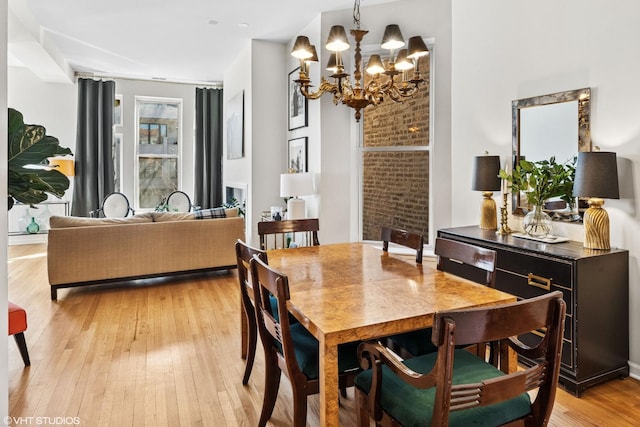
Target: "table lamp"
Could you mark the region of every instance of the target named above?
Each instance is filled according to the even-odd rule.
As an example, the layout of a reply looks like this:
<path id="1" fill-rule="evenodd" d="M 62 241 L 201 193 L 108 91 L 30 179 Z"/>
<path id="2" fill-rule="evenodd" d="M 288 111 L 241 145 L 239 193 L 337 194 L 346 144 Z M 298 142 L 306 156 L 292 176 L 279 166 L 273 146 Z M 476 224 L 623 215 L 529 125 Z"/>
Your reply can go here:
<path id="1" fill-rule="evenodd" d="M 485 156 L 478 156 L 474 158 L 474 166 L 472 190 L 483 192 L 483 199 L 481 205 L 480 228 L 488 230 L 497 230 L 497 215 L 496 204 L 492 197 L 494 191 L 501 190 L 501 181 L 498 175 L 500 168 L 500 160 L 499 156 L 490 156 L 485 152 Z"/>
<path id="2" fill-rule="evenodd" d="M 302 219 L 306 217 L 306 211 L 305 200 L 298 197 L 301 196 L 310 195 L 314 193 L 312 173 L 293 173 L 281 174 L 280 179 L 280 197 L 291 197 L 287 202 L 287 219 Z"/>
<path id="3" fill-rule="evenodd" d="M 618 199 L 619 193 L 616 154 L 612 152 L 604 152 L 594 151 L 592 152 L 579 152 L 577 161 L 573 192 L 573 196 L 584 197 L 589 197 L 588 203 L 589 207 L 584 214 L 583 220 L 585 237 L 583 247 L 591 249 L 610 249 L 610 236 L 609 217 L 603 206 L 604 202 L 603 198 Z"/>

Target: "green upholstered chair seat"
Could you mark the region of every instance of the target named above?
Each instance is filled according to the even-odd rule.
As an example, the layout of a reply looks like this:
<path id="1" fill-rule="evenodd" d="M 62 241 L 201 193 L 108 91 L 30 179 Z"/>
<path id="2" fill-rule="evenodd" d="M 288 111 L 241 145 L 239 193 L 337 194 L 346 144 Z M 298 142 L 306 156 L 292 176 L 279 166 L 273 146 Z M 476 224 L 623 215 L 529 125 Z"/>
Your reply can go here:
<path id="1" fill-rule="evenodd" d="M 296 359 L 301 370 L 309 379 L 317 379 L 319 374 L 319 342 L 299 323 L 290 326 L 291 337 L 295 346 Z M 343 344 L 338 347 L 338 364 L 339 372 L 351 370 L 359 367 L 357 356 L 357 349 L 359 342 Z"/>
<path id="2" fill-rule="evenodd" d="M 435 387 L 427 389 L 418 389 L 406 383 L 383 365 L 382 369 L 383 375 L 381 397 L 381 406 L 385 411 L 404 426 L 418 427 L 431 425 L 435 394 Z M 465 410 L 451 412 L 449 418 L 449 426 L 495 426 L 503 424 L 527 415 L 530 411 L 530 397 L 526 392 L 521 395 L 508 401 L 484 407 L 477 407 Z M 464 350 L 455 350 L 453 377 L 453 385 L 479 382 L 486 379 L 505 375 L 499 370 Z M 437 353 L 431 353 L 403 361 L 405 365 L 416 372 L 425 373 L 431 371 L 437 358 Z M 372 373 L 370 369 L 359 374 L 355 380 L 355 385 L 366 393 L 370 390 Z"/>
<path id="3" fill-rule="evenodd" d="M 438 347 L 434 345 L 431 340 L 432 336 L 432 328 L 428 328 L 399 334 L 388 337 L 396 344 L 415 356 L 436 352 Z"/>
<path id="4" fill-rule="evenodd" d="M 278 311 L 277 300 L 275 296 L 272 295 L 268 298 L 270 298 L 270 302 L 271 310 L 272 314 L 276 320 L 277 321 L 279 321 L 279 315 Z M 291 324 L 298 323 L 298 321 L 290 312 L 289 317 L 289 323 Z"/>

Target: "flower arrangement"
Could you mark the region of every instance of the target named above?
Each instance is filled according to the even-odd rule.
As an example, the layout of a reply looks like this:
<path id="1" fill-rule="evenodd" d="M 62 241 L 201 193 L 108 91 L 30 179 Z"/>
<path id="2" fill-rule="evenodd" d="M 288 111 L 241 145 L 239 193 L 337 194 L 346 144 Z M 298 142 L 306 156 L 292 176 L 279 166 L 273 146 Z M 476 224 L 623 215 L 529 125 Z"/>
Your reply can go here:
<path id="1" fill-rule="evenodd" d="M 508 183 L 508 187 L 516 194 L 524 193 L 528 204 L 532 206 L 532 210 L 526 215 L 523 221 L 524 232 L 535 237 L 544 237 L 551 233 L 552 225 L 551 218 L 543 210 L 544 202 L 551 198 L 559 197 L 572 207 L 574 203 L 572 193 L 575 174 L 575 166 L 576 158 L 564 164 L 557 163 L 554 156 L 547 160 L 532 162 L 522 159 L 510 174 L 504 170 L 499 170 L 499 176 Z"/>
<path id="2" fill-rule="evenodd" d="M 523 192 L 527 199 L 528 204 L 535 206 L 542 206 L 545 201 L 553 197 L 560 197 L 571 205 L 573 184 L 575 173 L 575 156 L 572 161 L 562 164 L 556 162 L 555 157 L 551 157 L 549 160 L 545 160 L 533 162 L 522 159 L 510 174 L 504 170 L 499 170 L 499 176 L 508 182 L 508 186 L 512 192 L 518 193 Z"/>

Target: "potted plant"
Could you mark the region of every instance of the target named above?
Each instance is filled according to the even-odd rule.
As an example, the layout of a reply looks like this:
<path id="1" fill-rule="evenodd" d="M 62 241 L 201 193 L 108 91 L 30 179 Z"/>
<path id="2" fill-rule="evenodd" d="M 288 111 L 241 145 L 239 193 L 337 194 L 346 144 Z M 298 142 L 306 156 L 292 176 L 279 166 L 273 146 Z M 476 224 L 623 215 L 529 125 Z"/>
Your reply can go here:
<path id="1" fill-rule="evenodd" d="M 62 173 L 48 166 L 48 158 L 56 156 L 71 155 L 71 150 L 60 146 L 57 138 L 46 134 L 46 129 L 40 125 L 24 124 L 22 113 L 9 107 L 8 114 L 8 209 L 11 209 L 16 201 L 26 204 L 32 205 L 45 201 L 49 194 L 62 198 L 69 185 L 69 179 Z"/>
<path id="2" fill-rule="evenodd" d="M 522 159 L 510 174 L 504 170 L 500 170 L 499 176 L 508 182 L 508 187 L 517 194 L 523 193 L 532 209 L 525 217 L 523 221 L 523 228 L 526 233 L 535 237 L 543 237 L 550 234 L 552 227 L 551 218 L 543 209 L 545 201 L 553 197 L 560 197 L 564 200 L 573 200 L 571 195 L 576 167 L 569 163 L 565 164 L 557 164 L 554 156 L 549 159 L 533 162 Z"/>

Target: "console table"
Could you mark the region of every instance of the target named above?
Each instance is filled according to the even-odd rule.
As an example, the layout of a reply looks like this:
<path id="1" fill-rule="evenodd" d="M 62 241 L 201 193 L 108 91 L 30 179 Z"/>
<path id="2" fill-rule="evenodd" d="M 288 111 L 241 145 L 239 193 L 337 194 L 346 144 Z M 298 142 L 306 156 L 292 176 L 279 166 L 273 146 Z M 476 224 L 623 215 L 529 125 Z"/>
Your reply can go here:
<path id="1" fill-rule="evenodd" d="M 507 235 L 501 236 L 490 230 L 483 230 L 475 226 L 438 229 L 438 237 L 465 242 L 497 251 L 496 288 L 522 298 L 528 298 L 557 290 L 562 291 L 567 307 L 559 384 L 578 397 L 591 385 L 616 377 L 628 376 L 629 334 L 629 252 L 621 249 L 602 250 L 584 249 L 581 242 L 543 243 Z M 463 265 L 453 263 L 447 266 L 448 271 L 476 280 L 473 271 L 465 270 Z M 521 341 L 534 346 L 544 332 L 538 334 L 529 334 L 520 337 Z M 527 359 L 519 359 L 520 363 L 527 364 Z"/>

